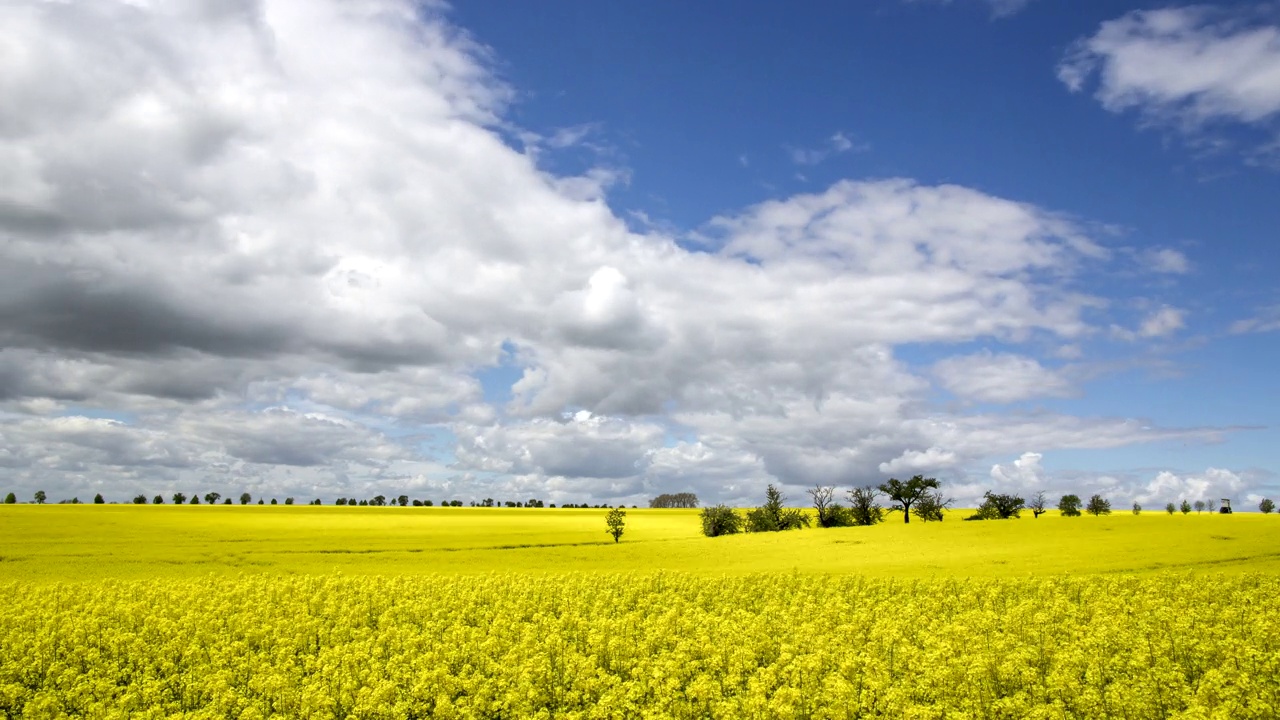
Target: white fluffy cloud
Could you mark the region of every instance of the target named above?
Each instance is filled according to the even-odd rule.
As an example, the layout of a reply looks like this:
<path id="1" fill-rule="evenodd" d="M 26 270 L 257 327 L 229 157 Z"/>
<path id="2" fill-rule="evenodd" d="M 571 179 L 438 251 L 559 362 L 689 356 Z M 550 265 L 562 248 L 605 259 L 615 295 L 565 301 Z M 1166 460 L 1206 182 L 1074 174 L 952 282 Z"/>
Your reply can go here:
<path id="1" fill-rule="evenodd" d="M 787 485 L 864 482 L 884 472 L 955 466 L 1023 448 L 1094 447 L 1215 434 L 1212 430 L 1166 430 L 1135 420 L 956 414 L 929 406 L 929 379 L 897 355 L 903 344 L 1075 342 L 1096 331 L 1089 317 L 1101 303 L 1078 288 L 1079 273 L 1112 260 L 1086 223 L 1042 208 L 955 185 L 926 185 L 907 179 L 842 181 L 823 191 L 771 200 L 711 219 L 694 251 L 667 232 L 631 232 L 604 200 L 615 170 L 558 177 L 503 140 L 511 92 L 486 69 L 486 52 L 431 8 L 408 0 L 245 0 L 223 3 L 178 2 L 7 3 L 0 11 L 0 324 L 0 430 L 6 479 L 22 487 L 240 485 L 324 496 L 415 488 L 465 497 L 498 492 L 603 499 L 688 487 L 719 498 L 746 498 L 770 480 Z M 1066 391 L 1053 373 L 1031 358 L 992 355 L 989 362 L 1025 377 L 994 381 L 970 356 L 940 366 L 951 385 L 999 401 Z M 509 389 L 478 380 L 494 367 L 515 367 L 520 377 Z M 584 141 L 581 127 L 541 143 L 551 149 Z"/>
<path id="2" fill-rule="evenodd" d="M 1228 10 L 1202 5 L 1132 12 L 1103 24 L 1095 34 L 1077 41 L 1058 67 L 1058 77 L 1073 91 L 1081 91 L 1096 77 L 1095 96 L 1108 111 L 1119 112 L 1133 110 L 1140 112 L 1148 122 L 1176 127 L 1193 134 L 1217 123 L 1234 123 L 1263 129 L 1273 137 L 1280 111 L 1280 29 L 1261 8 Z"/>

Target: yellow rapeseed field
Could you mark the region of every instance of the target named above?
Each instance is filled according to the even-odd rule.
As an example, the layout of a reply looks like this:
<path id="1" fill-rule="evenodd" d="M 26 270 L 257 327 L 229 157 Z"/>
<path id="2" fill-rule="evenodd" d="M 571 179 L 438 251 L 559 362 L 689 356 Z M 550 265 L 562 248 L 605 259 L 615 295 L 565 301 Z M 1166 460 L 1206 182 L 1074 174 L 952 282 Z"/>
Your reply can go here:
<path id="1" fill-rule="evenodd" d="M 1242 718 L 1280 718 L 1280 518 L 1255 515 L 1061 517 L 965 523 L 953 512 L 946 522 L 885 525 L 707 539 L 700 536 L 695 512 L 629 510 L 622 544 L 604 535 L 604 510 L 257 507 L 0 506 L 0 718 L 64 718 Z"/>

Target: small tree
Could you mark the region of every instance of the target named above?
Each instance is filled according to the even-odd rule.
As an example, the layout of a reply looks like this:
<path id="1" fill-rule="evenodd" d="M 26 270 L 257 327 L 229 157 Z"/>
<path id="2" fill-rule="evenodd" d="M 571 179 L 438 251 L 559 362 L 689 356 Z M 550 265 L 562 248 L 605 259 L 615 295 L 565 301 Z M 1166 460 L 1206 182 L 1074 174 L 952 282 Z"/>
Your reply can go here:
<path id="1" fill-rule="evenodd" d="M 1044 491 L 1038 491 L 1028 504 L 1027 506 L 1033 513 L 1033 519 L 1038 519 L 1039 515 L 1044 514 L 1047 510 L 1047 499 Z"/>
<path id="2" fill-rule="evenodd" d="M 250 493 L 247 492 L 243 492 L 239 499 L 241 505 L 248 505 L 252 499 Z"/>
<path id="3" fill-rule="evenodd" d="M 747 512 L 747 531 L 752 532 L 772 532 L 796 529 L 810 525 L 810 518 L 800 510 L 784 508 L 785 497 L 773 484 L 767 486 L 765 504 Z"/>
<path id="4" fill-rule="evenodd" d="M 94 497 L 93 502 L 95 504 L 105 504 L 105 500 L 101 493 L 97 493 Z"/>
<path id="5" fill-rule="evenodd" d="M 614 538 L 615 543 L 619 542 L 624 531 L 625 523 L 625 512 L 621 507 L 617 507 L 610 510 L 606 517 L 606 532 Z"/>
<path id="6" fill-rule="evenodd" d="M 423 506 L 426 507 L 433 507 L 433 501 L 428 499 L 423 501 Z"/>
<path id="7" fill-rule="evenodd" d="M 270 505 L 274 505 L 273 506 L 278 504 L 277 499 L 273 498 L 270 501 Z M 352 504 L 354 503 L 350 503 L 348 504 Z"/>
<path id="8" fill-rule="evenodd" d="M 1134 515 L 1138 515 L 1141 513 L 1142 509 L 1141 505 L 1135 501 L 1132 507 L 1132 511 Z"/>
<path id="9" fill-rule="evenodd" d="M 1058 508 L 1062 516 L 1069 517 L 1077 517 L 1081 515 L 1081 500 L 1078 495 L 1072 494 L 1062 496 L 1058 504 Z"/>
<path id="10" fill-rule="evenodd" d="M 743 525 L 742 517 L 732 509 L 722 504 L 703 508 L 700 513 L 703 534 L 708 537 L 736 534 L 742 531 Z M 562 505 L 563 508 L 569 505 Z"/>
<path id="11" fill-rule="evenodd" d="M 1190 503 L 1184 499 L 1181 501 L 1180 508 L 1180 512 L 1184 515 L 1188 515 L 1191 511 L 1192 507 Z"/>
<path id="12" fill-rule="evenodd" d="M 198 495 L 193 495 L 190 500 L 190 505 L 196 505 L 200 504 L 200 500 Z"/>
<path id="13" fill-rule="evenodd" d="M 408 505 L 409 499 L 407 495 L 399 495 L 396 501 L 400 507 L 404 507 Z"/>
<path id="14" fill-rule="evenodd" d="M 926 478 L 921 475 L 917 475 L 905 482 L 892 478 L 877 488 L 882 492 L 895 504 L 889 509 L 903 512 L 904 518 L 904 523 L 909 523 L 911 506 L 920 500 L 928 491 L 940 489 L 939 482 L 933 478 Z"/>
<path id="15" fill-rule="evenodd" d="M 924 493 L 916 502 L 910 511 L 924 522 L 936 521 L 941 522 L 944 518 L 944 511 L 950 508 L 953 500 L 946 497 L 940 491 L 931 493 Z"/>
<path id="16" fill-rule="evenodd" d="M 36 504 L 43 504 L 46 502 L 47 496 L 44 490 L 39 490 L 35 492 L 33 497 Z"/>
<path id="17" fill-rule="evenodd" d="M 386 502 L 386 497 L 382 494 L 376 496 L 370 501 L 370 505 L 379 506 L 385 506 Z M 286 502 L 286 504 L 292 504 L 287 502 Z"/>
<path id="18" fill-rule="evenodd" d="M 1106 515 L 1111 513 L 1111 509 L 1110 502 L 1097 493 L 1091 496 L 1086 508 L 1087 512 L 1095 516 Z"/>
<path id="19" fill-rule="evenodd" d="M 152 504 L 164 504 L 164 499 L 162 495 L 155 495 L 152 499 Z"/>
<path id="20" fill-rule="evenodd" d="M 204 499 L 207 504 L 216 504 L 221 497 L 220 493 L 214 492 L 209 492 L 204 495 Z"/>
<path id="21" fill-rule="evenodd" d="M 178 492 L 172 495 L 172 500 L 174 504 L 179 505 L 186 503 L 187 498 L 184 493 Z"/>
<path id="22" fill-rule="evenodd" d="M 1170 515 L 1174 515 L 1177 509 L 1173 502 L 1166 503 L 1165 510 Z"/>
<path id="23" fill-rule="evenodd" d="M 1259 510 L 1264 514 L 1269 514 L 1275 510 L 1275 504 L 1270 498 L 1264 498 L 1259 505 Z M 5 502 L 11 502 L 8 498 Z M 9 497 L 13 497 L 11 493 Z"/>
<path id="24" fill-rule="evenodd" d="M 143 505 L 147 503 L 147 499 L 144 494 L 137 494 L 133 499 L 133 504 L 139 505 Z"/>
<path id="25" fill-rule="evenodd" d="M 1205 508 L 1205 502 L 1202 500 L 1198 500 L 1194 502 L 1194 507 L 1197 513 L 1198 514 L 1202 513 Z"/>
<path id="26" fill-rule="evenodd" d="M 232 499 L 229 497 L 223 500 L 223 504 L 226 505 L 232 505 Z"/>
<path id="27" fill-rule="evenodd" d="M 5 497 L 4 504 L 16 504 L 17 501 L 15 493 L 9 492 Z"/>
<path id="28" fill-rule="evenodd" d="M 265 504 L 263 499 L 261 498 L 259 498 L 257 502 L 257 505 L 263 505 Z"/>
<path id="29" fill-rule="evenodd" d="M 880 492 L 876 487 L 868 485 L 860 488 L 855 488 L 849 492 L 848 496 L 850 504 L 849 513 L 853 526 L 869 526 L 883 522 L 884 510 L 878 501 Z"/>
<path id="30" fill-rule="evenodd" d="M 1211 513 L 1215 512 L 1217 508 L 1216 501 L 1212 499 L 1208 499 L 1205 504 L 1207 511 Z"/>
<path id="31" fill-rule="evenodd" d="M 817 525 L 822 528 L 843 527 L 854 524 L 850 511 L 833 500 L 834 488 L 829 486 L 816 486 L 806 491 L 812 499 L 817 515 Z"/>
<path id="32" fill-rule="evenodd" d="M 294 498 L 292 497 L 287 497 L 284 502 L 285 505 L 293 505 L 294 503 Z"/>

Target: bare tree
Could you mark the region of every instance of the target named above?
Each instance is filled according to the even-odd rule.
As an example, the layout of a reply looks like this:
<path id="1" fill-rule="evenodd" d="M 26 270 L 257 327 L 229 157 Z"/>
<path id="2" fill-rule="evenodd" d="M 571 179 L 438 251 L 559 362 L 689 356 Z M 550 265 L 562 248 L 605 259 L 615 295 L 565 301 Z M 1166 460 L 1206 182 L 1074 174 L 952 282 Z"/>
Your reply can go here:
<path id="1" fill-rule="evenodd" d="M 1033 513 L 1033 518 L 1038 519 L 1039 515 L 1044 514 L 1047 510 L 1047 499 L 1044 491 L 1038 491 L 1027 506 Z"/>

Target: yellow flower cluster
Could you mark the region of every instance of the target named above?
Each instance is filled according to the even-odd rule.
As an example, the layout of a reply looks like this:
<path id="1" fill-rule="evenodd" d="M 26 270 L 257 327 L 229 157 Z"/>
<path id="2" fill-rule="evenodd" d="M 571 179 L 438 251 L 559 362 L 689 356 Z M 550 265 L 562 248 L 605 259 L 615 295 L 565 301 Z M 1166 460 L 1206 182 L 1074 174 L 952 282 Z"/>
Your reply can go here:
<path id="1" fill-rule="evenodd" d="M 510 574 L 464 577 L 248 577 L 50 585 L 0 584 L 0 716 L 124 718 L 862 718 L 1274 718 L 1280 715 L 1280 579 L 1272 576 L 1213 577 L 1182 575 L 983 580 L 882 581 L 854 576 L 778 575 L 714 578 L 659 573 L 636 575 L 580 574 L 537 576 Z"/>

